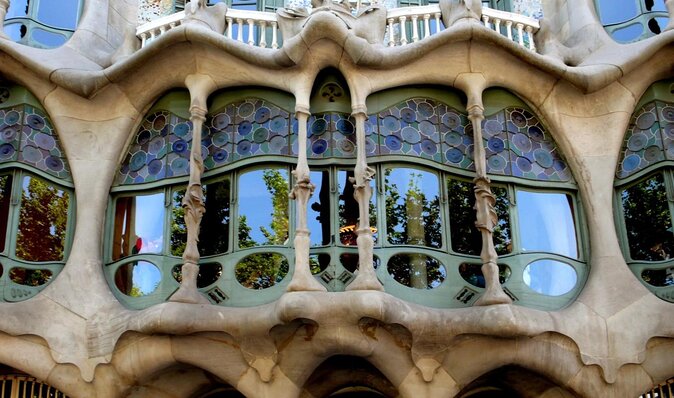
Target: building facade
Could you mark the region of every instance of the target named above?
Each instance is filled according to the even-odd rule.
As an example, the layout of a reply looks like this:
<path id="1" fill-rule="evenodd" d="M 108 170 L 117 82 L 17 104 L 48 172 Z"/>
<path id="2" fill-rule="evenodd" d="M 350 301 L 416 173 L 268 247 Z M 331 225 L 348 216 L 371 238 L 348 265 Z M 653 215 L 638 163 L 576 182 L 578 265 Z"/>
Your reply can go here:
<path id="1" fill-rule="evenodd" d="M 673 397 L 674 377 L 674 1 L 633 0 L 363 1 L 274 1 L 186 2 L 162 0 L 0 0 L 0 172 L 0 397 L 169 398 L 264 397 Z"/>

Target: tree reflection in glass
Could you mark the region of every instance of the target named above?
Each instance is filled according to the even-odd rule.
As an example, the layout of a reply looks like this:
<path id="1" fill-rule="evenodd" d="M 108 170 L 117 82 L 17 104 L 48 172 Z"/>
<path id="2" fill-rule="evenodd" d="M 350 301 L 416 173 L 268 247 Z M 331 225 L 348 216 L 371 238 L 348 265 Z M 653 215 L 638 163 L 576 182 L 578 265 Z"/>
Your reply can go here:
<path id="1" fill-rule="evenodd" d="M 394 169 L 385 169 L 386 218 L 388 241 L 393 244 L 409 244 L 439 248 L 442 244 L 439 198 L 439 185 L 437 175 L 425 171 L 408 168 L 396 168 Z"/>
<path id="2" fill-rule="evenodd" d="M 359 217 L 359 208 L 358 203 L 354 197 L 354 188 L 353 184 L 349 179 L 354 177 L 354 170 L 338 170 L 339 212 L 339 225 L 340 241 L 342 245 L 355 246 L 357 237 L 356 230 L 358 229 Z M 377 242 L 378 232 L 376 227 L 377 223 L 376 198 L 376 185 L 374 180 L 369 182 L 372 189 L 372 196 L 370 200 L 369 207 L 370 228 L 372 232 L 374 242 Z"/>
<path id="3" fill-rule="evenodd" d="M 15 267 L 10 270 L 9 277 L 13 282 L 19 284 L 29 286 L 40 286 L 46 284 L 51 278 L 53 274 L 50 270 L 39 270 L 31 269 L 20 267 Z"/>
<path id="4" fill-rule="evenodd" d="M 458 253 L 480 256 L 482 247 L 482 238 L 481 233 L 475 226 L 476 217 L 475 204 L 474 184 L 448 178 L 448 203 L 450 215 L 450 226 L 452 249 Z M 498 222 L 493 231 L 493 240 L 497 254 L 504 255 L 512 251 L 510 227 L 509 206 L 510 206 L 506 189 L 501 187 L 492 187 L 492 192 L 496 198 L 495 209 L 498 218 Z"/>
<path id="5" fill-rule="evenodd" d="M 115 274 L 115 284 L 118 289 L 127 296 L 136 297 L 146 296 L 153 293 L 158 287 L 161 281 L 161 273 L 157 267 L 151 263 L 143 261 L 128 263 L 123 265 L 118 268 Z"/>
<path id="6" fill-rule="evenodd" d="M 578 251 L 572 200 L 569 195 L 561 193 L 549 193 L 533 192 L 518 190 L 516 195 L 522 251 L 555 253 L 573 258 L 578 258 Z"/>
<path id="7" fill-rule="evenodd" d="M 622 191 L 622 202 L 631 258 L 634 260 L 659 261 L 670 259 L 674 249 L 674 237 L 672 231 L 671 219 L 664 180 L 662 174 L 657 174 Z"/>
<path id="8" fill-rule="evenodd" d="M 239 177 L 238 198 L 239 209 L 238 220 L 238 247 L 244 248 L 262 245 L 283 245 L 287 243 L 289 227 L 289 181 L 287 169 L 267 169 L 245 172 Z"/>
<path id="9" fill-rule="evenodd" d="M 315 186 L 315 190 L 312 196 L 309 200 L 309 206 L 307 210 L 307 221 L 308 227 L 311 233 L 310 237 L 312 246 L 330 245 L 331 241 L 331 225 L 330 190 L 329 171 L 311 171 L 311 183 Z"/>
<path id="10" fill-rule="evenodd" d="M 7 228 L 9 220 L 9 214 L 12 183 L 12 175 L 0 176 L 0 226 L 3 226 L 0 229 L 0 252 L 4 252 L 5 248 L 5 243 L 7 235 Z"/>
<path id="11" fill-rule="evenodd" d="M 29 261 L 54 261 L 63 259 L 65 243 L 69 201 L 69 194 L 52 186 L 43 180 L 32 177 L 24 177 L 21 204 L 19 216 L 19 225 L 16 244 L 16 257 Z"/>
<path id="12" fill-rule="evenodd" d="M 225 253 L 228 249 L 230 210 L 230 181 L 227 179 L 207 184 L 202 186 L 203 194 L 205 201 L 205 214 L 201 221 L 198 245 L 200 255 L 206 256 Z M 185 211 L 181 204 L 185 194 L 185 189 L 173 193 L 172 217 L 170 242 L 172 255 L 181 257 L 185 249 L 187 234 L 187 229 L 184 218 Z"/>
<path id="13" fill-rule="evenodd" d="M 161 253 L 163 249 L 164 211 L 164 192 L 152 194 L 117 198 L 113 236 L 113 260 L 140 253 Z"/>
<path id="14" fill-rule="evenodd" d="M 273 286 L 282 281 L 287 274 L 289 269 L 288 261 L 283 255 L 276 253 L 256 253 L 248 256 L 243 259 L 236 265 L 235 272 L 236 279 L 242 286 L 252 289 L 265 289 Z"/>

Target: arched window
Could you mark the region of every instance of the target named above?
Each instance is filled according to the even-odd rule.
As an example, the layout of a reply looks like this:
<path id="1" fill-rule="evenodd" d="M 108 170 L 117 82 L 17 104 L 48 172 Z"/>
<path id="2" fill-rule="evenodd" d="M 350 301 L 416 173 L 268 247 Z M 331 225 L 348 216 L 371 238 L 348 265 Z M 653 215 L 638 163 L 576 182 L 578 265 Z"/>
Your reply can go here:
<path id="1" fill-rule="evenodd" d="M 49 118 L 29 92 L 18 86 L 0 85 L 0 226 L 0 292 L 4 301 L 19 301 L 32 297 L 45 287 L 61 270 L 66 258 L 73 221 L 74 204 L 71 179 L 65 156 L 59 145 L 59 140 Z"/>
<path id="2" fill-rule="evenodd" d="M 643 283 L 660 298 L 674 302 L 674 234 L 672 229 L 674 213 L 674 176 L 672 166 L 674 162 L 674 87 L 671 80 L 656 83 L 645 93 L 633 115 L 626 133 L 616 176 L 616 208 L 620 210 L 618 214 L 618 227 L 621 234 L 624 255 L 632 270 Z"/>
<path id="3" fill-rule="evenodd" d="M 75 30 L 81 14 L 83 0 L 11 0 L 4 24 L 6 34 L 13 40 L 20 43 L 36 47 L 49 48 L 58 47 L 65 43 Z"/>
<path id="4" fill-rule="evenodd" d="M 595 0 L 598 13 L 601 22 L 604 26 L 609 34 L 619 43 L 627 43 L 636 41 L 659 34 L 665 27 L 668 23 L 668 12 L 665 4 L 665 0 Z"/>

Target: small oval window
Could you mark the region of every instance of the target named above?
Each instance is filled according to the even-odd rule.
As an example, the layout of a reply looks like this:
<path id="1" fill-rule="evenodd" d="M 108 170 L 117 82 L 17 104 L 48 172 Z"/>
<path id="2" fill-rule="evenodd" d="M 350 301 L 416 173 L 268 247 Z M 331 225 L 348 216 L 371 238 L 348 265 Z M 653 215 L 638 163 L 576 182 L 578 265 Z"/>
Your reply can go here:
<path id="1" fill-rule="evenodd" d="M 237 281 L 244 287 L 252 289 L 265 289 L 273 286 L 282 281 L 287 274 L 289 269 L 288 261 L 283 255 L 276 253 L 255 253 L 244 258 L 236 265 L 235 272 Z"/>
<path id="2" fill-rule="evenodd" d="M 52 272 L 49 270 L 37 270 L 18 267 L 11 269 L 9 273 L 9 278 L 15 283 L 27 286 L 40 286 L 45 284 L 49 282 L 52 276 Z"/>
<path id="3" fill-rule="evenodd" d="M 358 268 L 359 255 L 356 253 L 344 253 L 340 255 L 340 262 L 343 267 L 348 271 L 354 274 Z M 379 268 L 380 262 L 378 256 L 373 256 L 373 264 L 375 269 Z"/>
<path id="4" fill-rule="evenodd" d="M 389 259 L 387 267 L 389 274 L 399 283 L 406 286 L 418 289 L 432 289 L 439 286 L 446 279 L 446 271 L 443 265 L 435 258 L 421 254 L 406 253 L 395 255 Z"/>
<path id="5" fill-rule="evenodd" d="M 330 263 L 330 254 L 321 253 L 319 254 L 313 254 L 309 256 L 309 262 L 311 273 L 315 275 L 321 273 L 327 268 Z"/>
<path id="6" fill-rule="evenodd" d="M 546 259 L 544 260 L 538 260 L 531 263 L 526 266 L 523 273 L 523 279 L 526 285 L 538 293 L 550 296 L 559 296 L 568 293 L 576 286 L 577 280 L 577 274 L 573 267 L 565 263 L 553 260 Z"/>
<path id="7" fill-rule="evenodd" d="M 140 297 L 149 295 L 155 292 L 161 281 L 161 272 L 154 264 L 144 261 L 138 261 L 124 264 L 119 267 L 115 274 L 115 285 L 124 294 L 131 297 Z"/>
<path id="8" fill-rule="evenodd" d="M 459 266 L 459 272 L 463 279 L 476 287 L 485 288 L 485 281 L 484 276 L 481 269 L 481 264 L 476 264 L 464 263 Z M 499 281 L 502 285 L 510 278 L 511 274 L 511 270 L 507 265 L 499 264 Z"/>
<path id="9" fill-rule="evenodd" d="M 197 288 L 202 288 L 210 285 L 214 283 L 219 279 L 222 274 L 222 266 L 217 263 L 206 263 L 202 264 L 199 264 L 199 272 L 197 278 Z M 182 265 L 176 265 L 172 270 L 172 276 L 178 283 L 182 283 Z"/>
<path id="10" fill-rule="evenodd" d="M 641 276 L 644 281 L 649 284 L 656 287 L 674 286 L 674 267 L 669 267 L 661 270 L 647 269 L 642 271 Z"/>

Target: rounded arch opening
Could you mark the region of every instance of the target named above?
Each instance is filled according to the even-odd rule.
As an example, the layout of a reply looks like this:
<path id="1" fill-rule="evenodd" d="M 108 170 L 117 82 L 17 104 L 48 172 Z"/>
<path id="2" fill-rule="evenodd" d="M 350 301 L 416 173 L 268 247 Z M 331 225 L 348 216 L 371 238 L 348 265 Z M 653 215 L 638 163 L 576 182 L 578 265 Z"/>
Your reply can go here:
<path id="1" fill-rule="evenodd" d="M 514 365 L 509 365 L 489 372 L 479 377 L 464 387 L 456 397 L 459 398 L 514 398 L 537 397 L 554 392 L 554 396 L 566 398 L 576 398 L 577 396 L 569 390 L 559 386 L 546 377 L 534 371 Z"/>

